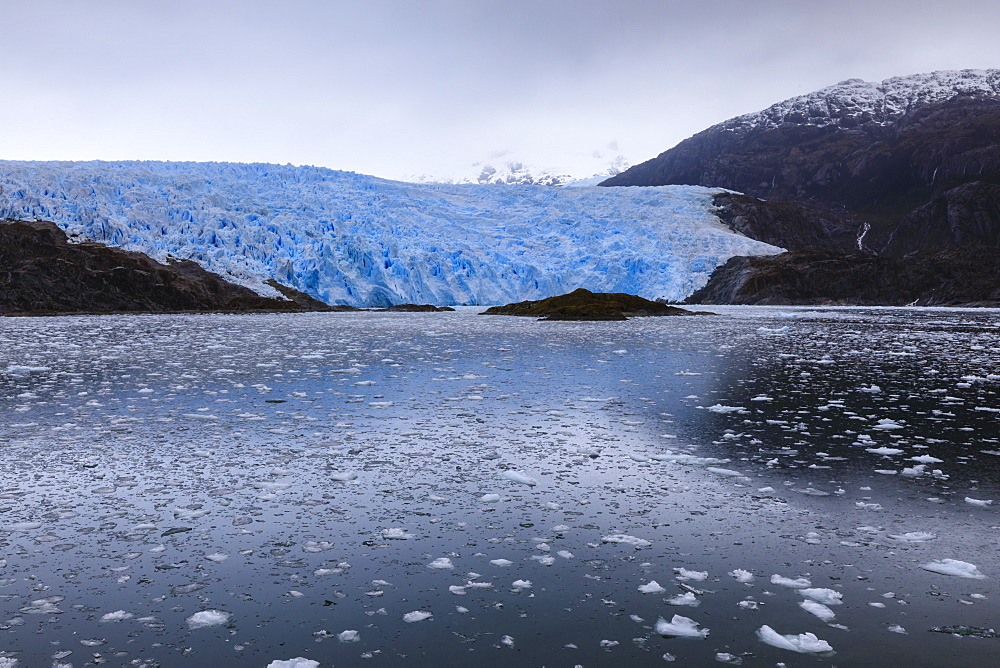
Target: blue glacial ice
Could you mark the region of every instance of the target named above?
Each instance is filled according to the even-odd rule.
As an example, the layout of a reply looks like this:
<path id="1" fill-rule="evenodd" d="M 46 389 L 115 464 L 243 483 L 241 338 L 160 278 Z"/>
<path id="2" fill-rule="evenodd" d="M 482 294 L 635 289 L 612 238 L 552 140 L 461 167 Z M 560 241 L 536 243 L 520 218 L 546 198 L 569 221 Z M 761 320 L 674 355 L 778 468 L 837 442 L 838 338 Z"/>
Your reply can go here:
<path id="1" fill-rule="evenodd" d="M 169 258 L 194 260 L 206 268 L 265 295 L 278 296 L 265 282 L 272 278 L 334 305 L 381 306 L 403 303 L 450 305 L 492 304 L 548 297 L 582 287 L 595 291 L 633 293 L 652 299 L 680 300 L 705 284 L 712 270 L 734 255 L 770 255 L 782 250 L 729 231 L 713 213 L 712 197 L 719 190 L 689 186 L 625 188 L 411 184 L 318 167 L 264 164 L 153 162 L 34 162 L 0 161 L 0 218 L 52 220 L 77 240 L 94 241 L 146 253 L 163 263 Z"/>

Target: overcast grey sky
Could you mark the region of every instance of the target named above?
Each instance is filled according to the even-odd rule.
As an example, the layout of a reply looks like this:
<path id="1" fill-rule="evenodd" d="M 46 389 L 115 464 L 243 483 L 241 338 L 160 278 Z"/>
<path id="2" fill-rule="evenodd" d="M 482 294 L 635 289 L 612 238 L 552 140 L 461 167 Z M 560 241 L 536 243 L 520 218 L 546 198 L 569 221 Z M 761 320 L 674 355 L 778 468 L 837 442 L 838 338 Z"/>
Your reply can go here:
<path id="1" fill-rule="evenodd" d="M 516 147 L 529 159 L 556 164 L 574 151 L 590 151 L 615 141 L 632 163 L 647 159 L 711 124 L 852 77 L 871 80 L 942 69 L 1000 67 L 1000 1 L 966 1 L 658 0 L 355 0 L 3 0 L 1 49 L 4 98 L 0 106 L 1 159 L 135 159 L 253 161 L 319 165 L 395 178 L 420 173 L 448 173 L 503 148 Z"/>

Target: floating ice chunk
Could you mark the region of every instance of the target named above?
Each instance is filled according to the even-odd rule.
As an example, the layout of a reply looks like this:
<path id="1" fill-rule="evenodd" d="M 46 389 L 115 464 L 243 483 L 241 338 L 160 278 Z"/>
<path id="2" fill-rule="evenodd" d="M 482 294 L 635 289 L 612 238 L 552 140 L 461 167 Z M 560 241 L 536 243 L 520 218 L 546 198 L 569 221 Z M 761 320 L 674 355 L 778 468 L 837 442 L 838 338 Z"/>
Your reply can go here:
<path id="1" fill-rule="evenodd" d="M 203 509 L 194 510 L 183 508 L 176 508 L 172 510 L 174 519 L 179 519 L 186 520 L 197 519 L 206 515 L 211 511 Z"/>
<path id="2" fill-rule="evenodd" d="M 758 327 L 757 332 L 761 334 L 776 335 L 782 335 L 787 333 L 791 329 L 787 326 L 782 326 L 784 327 L 776 328 Z"/>
<path id="3" fill-rule="evenodd" d="M 881 393 L 882 390 L 880 386 L 873 384 L 868 387 L 863 387 L 859 388 L 860 391 L 870 393 Z"/>
<path id="4" fill-rule="evenodd" d="M 652 544 L 650 541 L 625 534 L 613 534 L 602 537 L 602 542 L 607 543 L 627 544 L 633 546 L 636 550 L 650 547 Z"/>
<path id="5" fill-rule="evenodd" d="M 39 522 L 22 522 L 18 523 L 14 523 L 5 525 L 0 525 L 0 531 L 15 532 L 24 532 L 40 528 L 43 525 Z"/>
<path id="6" fill-rule="evenodd" d="M 766 644 L 779 648 L 801 653 L 819 653 L 832 652 L 833 648 L 827 642 L 820 639 L 812 633 L 781 635 L 768 626 L 764 624 L 757 632 L 758 638 Z"/>
<path id="7" fill-rule="evenodd" d="M 534 486 L 539 483 L 533 478 L 523 473 L 515 471 L 505 470 L 500 473 L 500 476 L 511 481 L 529 486 Z"/>
<path id="8" fill-rule="evenodd" d="M 226 624 L 231 619 L 231 614 L 226 612 L 215 609 L 210 609 L 195 613 L 187 618 L 186 621 L 190 629 L 195 629 Z"/>
<path id="9" fill-rule="evenodd" d="M 965 502 L 972 505 L 980 507 L 988 507 L 993 504 L 993 500 L 982 500 L 969 497 L 965 497 Z"/>
<path id="10" fill-rule="evenodd" d="M 647 594 L 657 594 L 665 592 L 666 590 L 654 580 L 651 580 L 648 584 L 641 585 L 637 588 L 639 592 Z"/>
<path id="11" fill-rule="evenodd" d="M 30 604 L 20 609 L 21 613 L 32 614 L 61 614 L 63 611 L 55 605 L 64 600 L 64 596 L 55 595 L 31 601 Z"/>
<path id="12" fill-rule="evenodd" d="M 501 501 L 501 495 L 493 493 L 489 493 L 484 495 L 480 499 L 480 501 L 486 503 L 495 503 Z"/>
<path id="13" fill-rule="evenodd" d="M 272 660 L 265 668 L 318 668 L 321 664 L 317 661 L 301 657 L 298 657 L 286 660 Z"/>
<path id="14" fill-rule="evenodd" d="M 217 552 L 211 554 L 205 555 L 205 558 L 214 562 L 220 562 L 224 561 L 229 558 L 229 554 L 221 552 Z"/>
<path id="15" fill-rule="evenodd" d="M 936 539 L 937 535 L 933 533 L 916 531 L 917 532 L 909 532 L 902 534 L 890 534 L 888 538 L 904 542 L 923 542 Z"/>
<path id="16" fill-rule="evenodd" d="M 635 453 L 630 453 L 629 456 L 633 461 L 640 462 L 647 462 L 651 459 L 647 456 Z"/>
<path id="17" fill-rule="evenodd" d="M 550 566 L 557 560 L 551 556 L 534 555 L 529 558 L 532 560 L 538 561 L 541 565 L 546 566 Z"/>
<path id="18" fill-rule="evenodd" d="M 678 615 L 673 615 L 672 620 L 668 622 L 662 618 L 659 618 L 655 626 L 656 632 L 663 636 L 697 638 L 706 638 L 709 633 L 709 629 L 699 629 L 699 624 L 689 618 Z"/>
<path id="19" fill-rule="evenodd" d="M 729 406 L 720 404 L 716 404 L 705 409 L 708 411 L 721 414 L 726 414 L 735 412 L 746 411 L 746 408 L 741 406 Z"/>
<path id="20" fill-rule="evenodd" d="M 302 546 L 303 552 L 310 553 L 318 553 L 330 550 L 334 547 L 334 544 L 328 541 L 306 541 Z"/>
<path id="21" fill-rule="evenodd" d="M 358 630 L 345 630 L 338 634 L 338 640 L 343 643 L 354 642 L 360 641 L 360 636 Z"/>
<path id="22" fill-rule="evenodd" d="M 700 603 L 695 594 L 689 591 L 683 594 L 679 594 L 666 600 L 666 604 L 677 606 L 684 606 L 697 607 Z"/>
<path id="23" fill-rule="evenodd" d="M 754 576 L 751 572 L 741 569 L 735 569 L 728 574 L 733 577 L 739 582 L 744 583 L 748 583 L 754 581 Z"/>
<path id="24" fill-rule="evenodd" d="M 462 586 L 452 585 L 448 587 L 451 594 L 458 595 L 466 595 L 466 587 Z"/>
<path id="25" fill-rule="evenodd" d="M 882 430 L 893 430 L 905 428 L 902 425 L 893 420 L 885 418 L 887 419 L 880 419 L 877 424 L 872 428 Z"/>
<path id="26" fill-rule="evenodd" d="M 945 558 L 939 561 L 930 562 L 922 565 L 922 569 L 941 574 L 976 579 L 984 579 L 986 576 L 981 573 L 975 565 L 963 561 Z"/>
<path id="27" fill-rule="evenodd" d="M 904 627 L 895 624 L 890 626 L 889 626 L 887 630 L 894 633 L 903 634 L 908 634 Z"/>
<path id="28" fill-rule="evenodd" d="M 382 529 L 382 535 L 383 539 L 402 540 L 416 538 L 413 534 L 406 533 L 405 529 L 399 528 Z"/>
<path id="29" fill-rule="evenodd" d="M 442 557 L 432 561 L 427 567 L 433 569 L 454 569 L 454 565 L 451 560 L 447 557 Z"/>
<path id="30" fill-rule="evenodd" d="M 490 560 L 490 564 L 500 567 L 508 567 L 514 564 L 512 561 L 505 559 L 502 558 L 498 559 Z"/>
<path id="31" fill-rule="evenodd" d="M 830 621 L 835 618 L 835 613 L 827 606 L 817 601 L 809 599 L 799 602 L 800 607 L 822 620 L 826 622 Z"/>
<path id="32" fill-rule="evenodd" d="M 516 591 L 520 591 L 524 589 L 528 589 L 532 587 L 533 583 L 529 580 L 519 580 L 513 581 L 512 586 Z"/>
<path id="33" fill-rule="evenodd" d="M 556 554 L 561 557 L 565 559 L 570 559 L 574 558 L 574 555 L 570 552 L 566 550 L 559 550 Z"/>
<path id="34" fill-rule="evenodd" d="M 876 448 L 866 448 L 866 451 L 874 454 L 885 455 L 895 455 L 902 454 L 904 451 L 900 449 L 888 447 L 880 447 Z"/>
<path id="35" fill-rule="evenodd" d="M 769 580 L 773 584 L 799 589 L 811 586 L 811 581 L 803 576 L 795 579 L 791 579 L 774 573 Z"/>
<path id="36" fill-rule="evenodd" d="M 334 472 L 328 474 L 328 479 L 335 481 L 340 481 L 345 482 L 354 480 L 358 478 L 358 474 L 355 472 Z"/>
<path id="37" fill-rule="evenodd" d="M 681 567 L 673 569 L 677 575 L 675 575 L 675 579 L 685 581 L 687 580 L 702 581 L 708 578 L 708 572 L 692 571 Z"/>
<path id="38" fill-rule="evenodd" d="M 108 613 L 102 616 L 100 620 L 102 622 L 119 622 L 133 617 L 133 614 L 123 610 L 119 610 L 114 612 Z"/>
<path id="39" fill-rule="evenodd" d="M 842 593 L 828 588 L 805 588 L 798 590 L 800 594 L 812 600 L 825 605 L 838 605 L 842 604 Z"/>
<path id="40" fill-rule="evenodd" d="M 729 477 L 744 477 L 743 473 L 735 470 L 716 467 L 707 467 L 706 470 L 713 473 Z"/>
<path id="41" fill-rule="evenodd" d="M 421 611 L 414 611 L 404 614 L 403 618 L 404 622 L 411 623 L 419 622 L 427 619 L 433 616 L 433 613 L 426 611 Z"/>
<path id="42" fill-rule="evenodd" d="M 928 455 L 921 455 L 908 458 L 909 460 L 918 462 L 922 464 L 941 463 L 945 462 L 944 460 Z"/>

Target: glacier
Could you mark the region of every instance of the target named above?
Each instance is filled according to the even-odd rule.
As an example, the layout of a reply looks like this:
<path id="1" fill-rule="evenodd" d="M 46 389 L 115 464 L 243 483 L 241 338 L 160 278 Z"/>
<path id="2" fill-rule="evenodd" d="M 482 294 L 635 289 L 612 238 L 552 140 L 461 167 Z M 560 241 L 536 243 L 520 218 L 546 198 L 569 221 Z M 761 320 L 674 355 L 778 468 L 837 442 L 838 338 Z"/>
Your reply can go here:
<path id="1" fill-rule="evenodd" d="M 280 296 L 265 282 L 272 278 L 328 303 L 377 308 L 402 303 L 481 305 L 544 298 L 582 287 L 599 292 L 628 292 L 652 299 L 680 300 L 705 284 L 712 270 L 734 255 L 772 255 L 783 250 L 731 232 L 715 215 L 711 198 L 722 190 L 692 186 L 608 188 L 405 183 L 320 167 L 265 164 L 127 161 L 50 162 L 0 161 L 0 218 L 54 221 L 75 241 L 92 241 L 148 254 L 159 261 L 187 259 L 265 296 Z"/>

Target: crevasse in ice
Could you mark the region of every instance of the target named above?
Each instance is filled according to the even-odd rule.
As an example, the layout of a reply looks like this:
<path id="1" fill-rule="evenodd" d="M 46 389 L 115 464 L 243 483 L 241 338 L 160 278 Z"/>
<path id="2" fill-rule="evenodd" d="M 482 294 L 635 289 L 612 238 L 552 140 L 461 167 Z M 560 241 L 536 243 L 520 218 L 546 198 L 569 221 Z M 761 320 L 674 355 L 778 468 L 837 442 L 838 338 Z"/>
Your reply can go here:
<path id="1" fill-rule="evenodd" d="M 548 297 L 582 287 L 597 291 L 634 293 L 650 299 L 680 300 L 704 284 L 713 269 L 734 255 L 772 255 L 781 249 L 735 234 L 723 226 L 713 212 L 712 197 L 719 190 L 686 186 L 557 189 L 541 186 L 490 186 L 403 183 L 318 167 L 264 164 L 169 162 L 34 162 L 0 161 L 0 218 L 51 220 L 79 240 L 90 240 L 146 253 L 163 262 L 169 257 L 194 260 L 208 269 L 264 294 L 278 296 L 265 282 L 270 277 L 329 303 L 379 307 L 398 303 L 491 304 Z"/>

